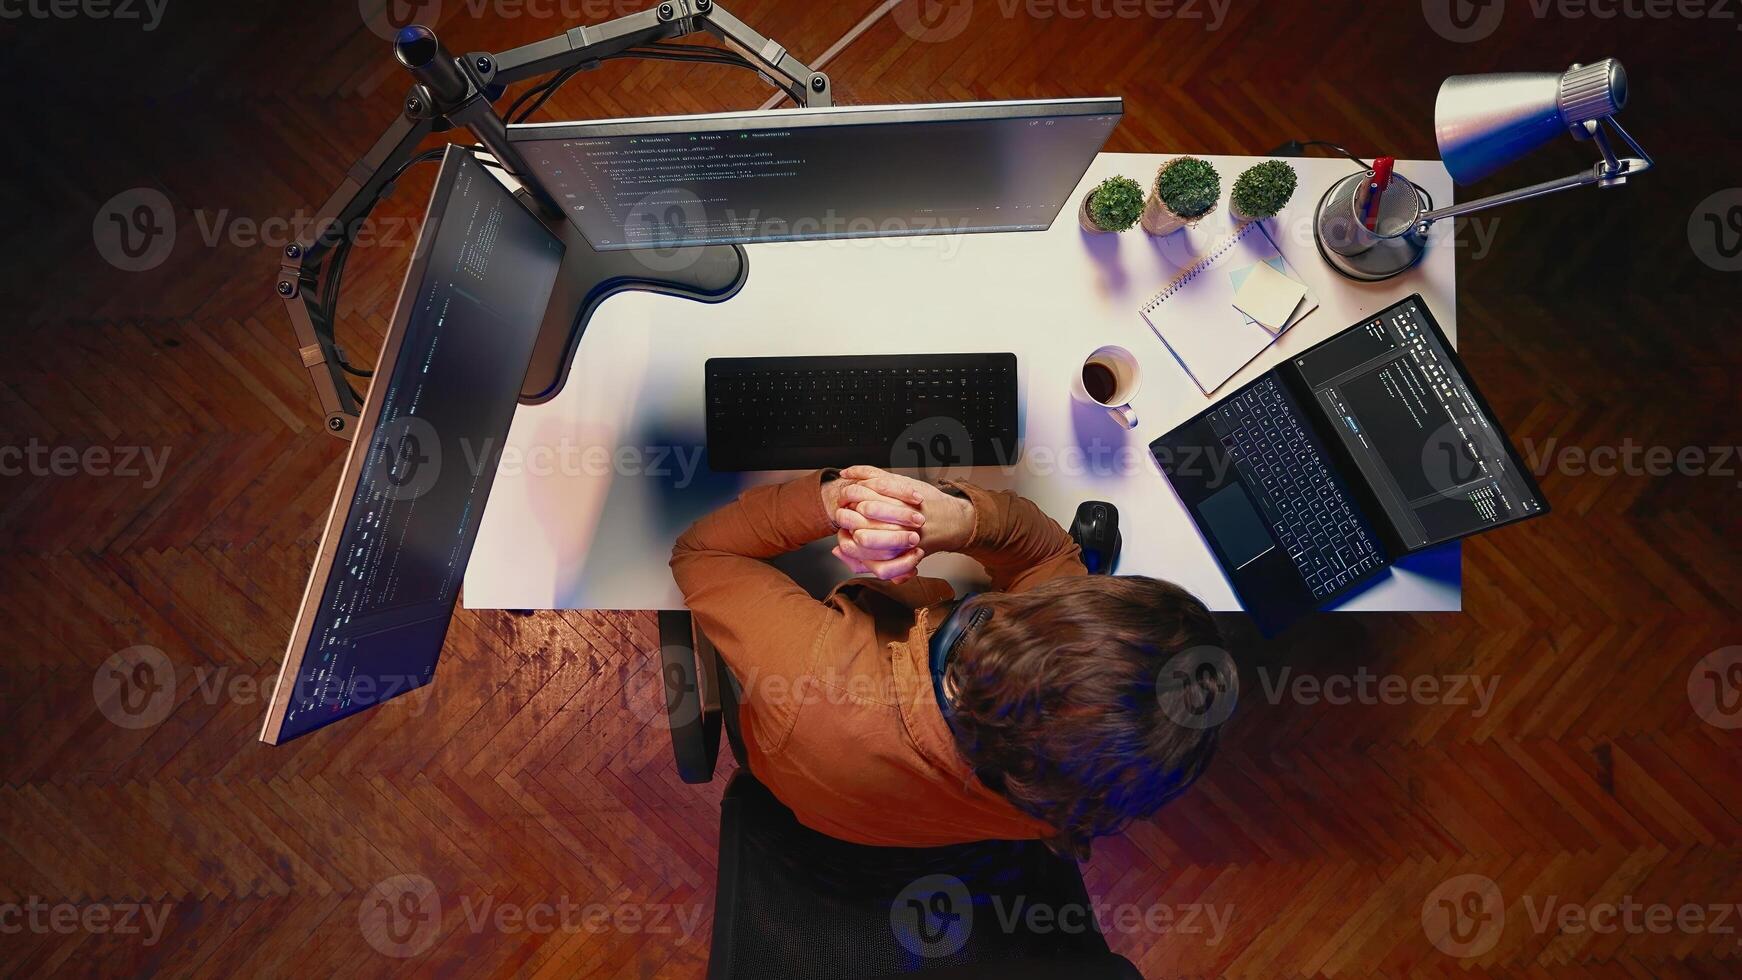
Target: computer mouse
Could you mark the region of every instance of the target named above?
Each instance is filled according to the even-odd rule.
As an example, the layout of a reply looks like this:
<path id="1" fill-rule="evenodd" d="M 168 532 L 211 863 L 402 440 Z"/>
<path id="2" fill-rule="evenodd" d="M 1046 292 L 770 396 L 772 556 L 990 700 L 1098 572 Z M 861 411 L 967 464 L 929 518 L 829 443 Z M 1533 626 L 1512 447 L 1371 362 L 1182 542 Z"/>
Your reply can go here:
<path id="1" fill-rule="evenodd" d="M 1122 541 L 1118 526 L 1118 510 L 1113 504 L 1102 501 L 1086 501 L 1079 506 L 1069 534 L 1082 550 L 1082 560 L 1090 574 L 1112 574 L 1119 557 Z"/>

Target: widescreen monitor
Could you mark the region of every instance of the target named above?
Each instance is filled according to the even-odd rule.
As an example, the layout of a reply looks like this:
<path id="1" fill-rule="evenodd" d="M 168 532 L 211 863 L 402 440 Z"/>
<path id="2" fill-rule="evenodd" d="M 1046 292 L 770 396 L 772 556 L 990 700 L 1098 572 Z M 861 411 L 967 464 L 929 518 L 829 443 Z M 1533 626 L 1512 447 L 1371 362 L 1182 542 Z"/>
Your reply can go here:
<path id="1" fill-rule="evenodd" d="M 1115 97 L 893 106 L 862 106 L 517 125 L 508 130 L 529 167 L 595 249 L 608 250 L 825 239 L 1043 230 L 1074 205 L 1073 192 L 1122 116 L 1122 100 Z"/>
<path id="2" fill-rule="evenodd" d="M 532 351 L 563 256 L 565 246 L 467 149 L 450 145 L 444 156 L 426 217 L 383 345 L 264 724 L 262 741 L 278 744 L 427 684 L 433 676 Z"/>

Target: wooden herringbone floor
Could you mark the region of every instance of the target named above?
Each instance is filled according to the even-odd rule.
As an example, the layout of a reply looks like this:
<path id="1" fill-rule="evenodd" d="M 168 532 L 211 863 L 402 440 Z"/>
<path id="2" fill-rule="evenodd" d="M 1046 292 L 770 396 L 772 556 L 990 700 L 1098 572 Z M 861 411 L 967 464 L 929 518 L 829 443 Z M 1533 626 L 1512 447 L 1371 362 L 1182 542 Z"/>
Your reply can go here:
<path id="1" fill-rule="evenodd" d="M 235 4 L 169 0 L 160 22 L 8 13 L 0 28 L 8 105 L 0 404 L 0 554 L 0 974 L 373 975 L 395 970 L 462 975 L 700 976 L 706 957 L 719 788 L 679 784 L 653 713 L 653 619 L 646 613 L 459 614 L 434 688 L 282 749 L 257 745 L 261 685 L 274 678 L 343 448 L 323 434 L 272 283 L 277 241 L 255 226 L 317 205 L 395 111 L 405 82 L 351 0 Z M 1325 617 L 1272 644 L 1241 639 L 1243 699 L 1211 775 L 1157 820 L 1101 845 L 1086 873 L 1116 946 L 1152 976 L 1735 976 L 1742 961 L 1742 737 L 1739 589 L 1737 460 L 1675 454 L 1737 444 L 1738 285 L 1713 234 L 1741 203 L 1737 23 L 1724 6 L 1585 5 L 1454 1 L 1481 41 L 1458 42 L 1448 3 L 1053 2 L 931 2 L 884 17 L 829 65 L 842 101 L 862 103 L 1118 93 L 1128 106 L 1111 150 L 1260 152 L 1292 136 L 1333 139 L 1364 153 L 1431 156 L 1433 93 L 1443 75 L 1622 57 L 1637 88 L 1625 120 L 1663 165 L 1628 189 L 1560 195 L 1465 222 L 1460 239 L 1460 346 L 1497 410 L 1539 466 L 1555 515 L 1469 544 L 1463 614 Z M 554 117 L 706 111 L 760 104 L 761 83 L 731 69 L 635 63 L 582 76 L 551 104 Z M 365 351 L 379 338 L 428 184 L 427 167 L 378 212 L 390 242 L 356 250 L 347 281 L 346 343 Z M 175 669 L 174 710 L 145 729 L 112 724 L 92 694 L 111 655 L 139 645 L 159 649 Z M 146 187 L 166 195 L 177 222 L 173 251 L 154 269 L 129 273 L 103 261 L 101 212 L 114 196 Z M 446 1 L 439 24 L 455 49 L 497 50 L 566 29 L 559 5 Z M 811 60 L 875 5 L 738 0 L 733 11 Z M 397 898 L 432 888 L 442 911 L 429 935 L 362 928 L 383 896 Z M 1308 684 L 1398 677 L 1416 697 L 1333 703 Z M 555 934 L 491 915 L 565 901 L 598 908 Z M 1571 143 L 1545 150 L 1494 185 L 1560 175 L 1586 159 Z M 571 20 L 609 17 L 611 3 L 567 0 Z M 1120 908 L 1178 914 L 1131 924 Z M 1610 473 L 1604 446 L 1635 464 Z"/>

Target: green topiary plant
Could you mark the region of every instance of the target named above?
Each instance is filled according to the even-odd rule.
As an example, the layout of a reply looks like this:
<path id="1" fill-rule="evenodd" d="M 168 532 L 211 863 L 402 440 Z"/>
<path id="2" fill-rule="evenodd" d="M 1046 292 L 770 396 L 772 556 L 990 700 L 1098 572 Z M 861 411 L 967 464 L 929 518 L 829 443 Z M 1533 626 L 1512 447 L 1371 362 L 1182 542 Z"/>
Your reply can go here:
<path id="1" fill-rule="evenodd" d="M 1121 175 L 1108 178 L 1097 185 L 1084 197 L 1079 216 L 1082 227 L 1090 232 L 1122 232 L 1134 226 L 1141 218 L 1145 204 L 1143 188 L 1134 180 Z"/>
<path id="2" fill-rule="evenodd" d="M 1237 218 L 1246 219 L 1266 218 L 1274 216 L 1287 205 L 1297 187 L 1297 176 L 1293 166 L 1281 160 L 1267 160 L 1253 166 L 1241 174 L 1233 184 L 1230 196 L 1231 209 Z"/>
<path id="3" fill-rule="evenodd" d="M 1211 163 L 1194 157 L 1179 157 L 1162 165 L 1158 172 L 1154 187 L 1146 204 L 1143 220 L 1144 228 L 1152 234 L 1163 235 L 1195 223 L 1214 209 L 1219 201 L 1221 189 L 1219 174 Z"/>

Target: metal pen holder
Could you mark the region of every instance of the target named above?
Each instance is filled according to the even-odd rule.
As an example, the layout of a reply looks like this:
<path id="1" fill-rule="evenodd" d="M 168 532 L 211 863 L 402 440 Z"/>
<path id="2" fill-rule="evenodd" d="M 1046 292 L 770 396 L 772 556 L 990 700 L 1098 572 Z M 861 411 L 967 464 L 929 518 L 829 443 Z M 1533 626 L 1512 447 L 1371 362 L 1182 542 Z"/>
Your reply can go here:
<path id="1" fill-rule="evenodd" d="M 1405 177 L 1395 173 L 1380 196 L 1372 229 L 1362 221 L 1362 212 L 1367 206 L 1373 171 L 1357 171 L 1334 183 L 1321 200 L 1316 212 L 1315 237 L 1321 254 L 1330 265 L 1345 276 L 1362 281 L 1381 281 L 1413 267 L 1425 252 L 1427 223 L 1423 219 L 1427 203 L 1418 188 Z"/>

